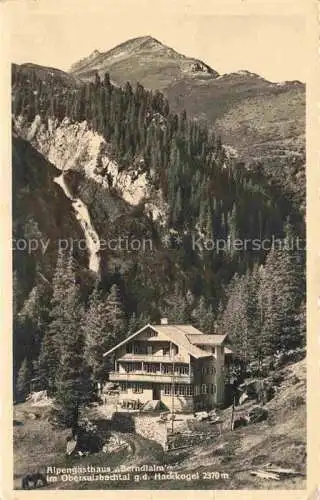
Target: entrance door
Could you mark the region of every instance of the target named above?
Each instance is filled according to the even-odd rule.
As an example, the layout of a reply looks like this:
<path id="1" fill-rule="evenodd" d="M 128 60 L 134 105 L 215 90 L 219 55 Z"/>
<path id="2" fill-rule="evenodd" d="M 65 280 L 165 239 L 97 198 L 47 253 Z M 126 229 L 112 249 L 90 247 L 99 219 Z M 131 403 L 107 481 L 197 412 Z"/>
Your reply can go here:
<path id="1" fill-rule="evenodd" d="M 152 399 L 155 400 L 160 400 L 160 385 L 158 384 L 153 384 L 152 391 Z"/>

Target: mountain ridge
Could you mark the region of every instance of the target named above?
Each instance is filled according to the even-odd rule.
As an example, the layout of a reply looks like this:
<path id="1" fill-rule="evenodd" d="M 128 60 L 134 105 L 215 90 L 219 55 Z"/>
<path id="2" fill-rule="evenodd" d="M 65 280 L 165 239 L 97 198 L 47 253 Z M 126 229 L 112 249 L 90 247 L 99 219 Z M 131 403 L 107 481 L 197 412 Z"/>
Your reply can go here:
<path id="1" fill-rule="evenodd" d="M 151 90 L 160 90 L 168 100 L 172 110 L 177 113 L 186 110 L 189 116 L 203 121 L 221 137 L 224 144 L 236 149 L 241 160 L 255 162 L 270 156 L 270 149 L 275 157 L 293 153 L 304 157 L 305 115 L 305 85 L 297 80 L 280 82 L 271 82 L 262 76 L 243 68 L 230 73 L 220 74 L 202 61 L 180 54 L 149 35 L 128 40 L 105 52 L 96 52 L 96 56 L 90 59 L 83 59 L 71 67 L 71 74 L 84 81 L 93 81 L 97 72 L 102 78 L 107 71 L 112 81 L 122 86 L 128 81 L 133 85 L 138 83 Z M 261 142 L 267 143 L 262 149 Z"/>
<path id="2" fill-rule="evenodd" d="M 286 80 L 279 82 L 273 81 L 266 78 L 262 75 L 244 68 L 224 73 L 220 73 L 202 60 L 196 57 L 188 56 L 163 43 L 156 38 L 150 35 L 145 35 L 132 38 L 120 43 L 105 51 L 95 50 L 87 56 L 73 63 L 67 71 L 69 73 L 76 73 L 84 69 L 85 63 L 88 62 L 91 64 L 99 62 L 97 59 L 119 55 L 120 51 L 131 53 L 137 50 L 146 49 L 156 49 L 166 51 L 181 60 L 197 61 L 205 66 L 210 74 L 214 75 L 214 78 L 223 78 L 227 76 L 242 75 L 259 78 L 273 85 L 294 84 L 305 85 L 305 83 L 298 80 Z M 124 53 L 120 55 L 124 56 Z"/>
<path id="3" fill-rule="evenodd" d="M 198 58 L 189 57 L 176 51 L 176 50 L 163 43 L 150 35 L 145 36 L 134 37 L 111 48 L 106 51 L 100 51 L 96 49 L 89 55 L 72 64 L 68 72 L 72 73 L 78 71 L 86 61 L 91 61 L 96 58 L 102 57 L 111 57 L 117 55 L 122 52 L 126 51 L 131 53 L 139 49 L 156 49 L 166 51 L 179 59 L 198 61 L 203 64 L 206 64 Z M 219 74 L 206 63 L 208 70 L 214 74 Z"/>

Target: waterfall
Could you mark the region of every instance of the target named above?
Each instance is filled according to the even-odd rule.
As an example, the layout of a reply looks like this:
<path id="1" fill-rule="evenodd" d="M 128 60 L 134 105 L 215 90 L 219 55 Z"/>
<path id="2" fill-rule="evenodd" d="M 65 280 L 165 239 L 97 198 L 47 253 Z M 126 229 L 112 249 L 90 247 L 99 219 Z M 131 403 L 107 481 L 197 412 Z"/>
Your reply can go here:
<path id="1" fill-rule="evenodd" d="M 54 180 L 63 190 L 67 198 L 71 200 L 75 215 L 84 232 L 89 258 L 89 269 L 94 272 L 98 273 L 100 269 L 100 242 L 99 237 L 93 226 L 87 206 L 78 198 L 74 198 L 69 188 L 66 183 L 63 173 L 54 179 Z"/>

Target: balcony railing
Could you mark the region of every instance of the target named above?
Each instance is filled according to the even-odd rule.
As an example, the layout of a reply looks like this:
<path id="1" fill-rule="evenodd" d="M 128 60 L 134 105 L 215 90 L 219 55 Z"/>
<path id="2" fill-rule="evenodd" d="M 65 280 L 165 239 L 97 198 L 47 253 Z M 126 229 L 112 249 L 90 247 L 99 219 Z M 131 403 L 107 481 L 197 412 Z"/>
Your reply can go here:
<path id="1" fill-rule="evenodd" d="M 155 354 L 141 353 L 127 353 L 119 357 L 118 361 L 122 362 L 129 361 L 140 361 L 138 362 L 144 361 L 152 363 L 153 362 L 159 363 L 160 362 L 168 363 L 172 362 L 179 363 L 185 363 L 189 361 L 186 358 L 178 354 L 174 356 L 159 354 L 160 355 Z"/>
<path id="2" fill-rule="evenodd" d="M 173 378 L 176 383 L 191 383 L 193 380 L 193 374 L 185 374 L 175 373 L 174 376 L 169 373 L 161 373 L 157 372 L 155 373 L 139 371 L 129 372 L 123 372 L 113 371 L 109 373 L 109 381 L 120 381 L 151 382 L 172 383 Z"/>

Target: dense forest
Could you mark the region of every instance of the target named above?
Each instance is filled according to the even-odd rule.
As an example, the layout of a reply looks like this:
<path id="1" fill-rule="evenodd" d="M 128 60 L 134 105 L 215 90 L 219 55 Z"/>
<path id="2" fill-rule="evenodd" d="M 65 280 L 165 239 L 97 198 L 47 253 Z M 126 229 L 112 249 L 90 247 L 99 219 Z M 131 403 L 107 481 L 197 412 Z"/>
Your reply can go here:
<path id="1" fill-rule="evenodd" d="M 267 176 L 267 164 L 252 169 L 230 157 L 220 140 L 203 124 L 187 116 L 186 112 L 172 113 L 167 100 L 160 92 L 147 90 L 139 84 L 133 89 L 128 82 L 123 88 L 112 85 L 108 74 L 101 80 L 97 74 L 94 83 L 74 85 L 58 74 L 14 65 L 12 73 L 12 112 L 15 117 L 21 115 L 31 124 L 37 114 L 44 123 L 51 117 L 61 121 L 67 116 L 72 122 L 87 121 L 89 126 L 104 137 L 108 146 L 108 154 L 119 166 L 120 170 L 132 170 L 138 176 L 145 173 L 151 186 L 162 192 L 168 208 L 167 227 L 160 226 L 143 209 L 132 212 L 117 229 L 108 226 L 109 231 L 123 230 L 151 235 L 157 249 L 152 256 L 137 255 L 124 270 L 106 268 L 100 277 L 84 271 L 81 258 L 69 251 L 56 253 L 46 264 L 40 259 L 33 263 L 33 278 L 27 287 L 23 282 L 25 274 L 25 260 L 14 258 L 14 365 L 16 395 L 25 393 L 32 377 L 42 377 L 50 391 L 57 393 L 57 398 L 66 398 L 61 389 L 81 372 L 78 401 L 89 396 L 91 384 L 105 379 L 109 367 L 102 362 L 102 353 L 121 339 L 148 322 L 158 321 L 164 314 L 174 323 L 191 323 L 207 333 L 228 333 L 236 351 L 247 360 L 260 359 L 277 352 L 303 346 L 305 342 L 305 255 L 302 243 L 304 236 L 304 209 Z M 108 224 L 108 209 L 120 202 L 115 195 L 97 186 L 91 203 L 96 225 L 101 235 Z M 23 207 L 14 181 L 14 238 L 43 230 L 36 221 L 22 218 Z M 205 241 L 220 239 L 226 241 L 247 241 L 246 250 L 237 250 L 232 243 L 222 252 L 214 252 L 205 245 Z M 77 175 L 73 177 L 74 189 L 88 197 L 93 181 Z M 274 248 L 256 248 L 252 241 L 278 240 Z M 169 248 L 161 247 L 161 236 L 173 229 Z M 200 247 L 191 245 L 195 235 L 204 244 Z M 183 236 L 183 244 L 178 245 L 173 236 L 178 233 Z"/>

